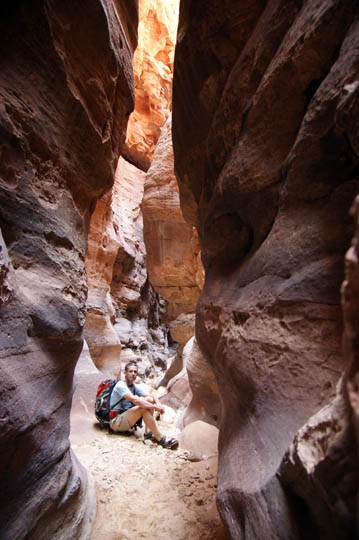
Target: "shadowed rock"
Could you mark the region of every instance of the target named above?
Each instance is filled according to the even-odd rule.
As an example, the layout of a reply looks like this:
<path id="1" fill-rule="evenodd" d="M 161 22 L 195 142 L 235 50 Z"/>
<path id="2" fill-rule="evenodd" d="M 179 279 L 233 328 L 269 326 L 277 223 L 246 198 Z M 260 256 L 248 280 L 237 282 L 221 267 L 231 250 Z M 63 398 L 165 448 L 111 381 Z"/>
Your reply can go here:
<path id="1" fill-rule="evenodd" d="M 122 23 L 110 0 L 89 0 L 85 7 L 70 1 L 36 0 L 32 2 L 3 1 L 0 8 L 1 75 L 0 90 L 0 136 L 1 140 L 0 191 L 0 225 L 4 241 L 1 245 L 1 309 L 0 313 L 1 429 L 0 450 L 1 508 L 0 535 L 2 539 L 27 538 L 88 538 L 94 511 L 94 496 L 85 473 L 70 451 L 68 436 L 74 368 L 82 347 L 81 331 L 84 323 L 87 288 L 84 265 L 89 219 L 97 199 L 111 186 L 119 153 L 125 138 L 126 123 L 134 101 L 132 70 L 132 54 L 136 41 L 136 2 L 123 2 L 121 13 L 131 12 L 135 20 Z"/>
<path id="2" fill-rule="evenodd" d="M 183 213 L 188 222 L 198 227 L 207 279 L 197 308 L 196 338 L 217 379 L 223 410 L 219 441 L 220 458 L 218 493 L 218 506 L 231 538 L 295 539 L 303 533 L 301 519 L 292 512 L 292 505 L 276 475 L 283 456 L 299 428 L 334 397 L 336 384 L 346 365 L 341 348 L 342 327 L 339 290 L 343 277 L 343 258 L 352 234 L 348 211 L 359 186 L 356 123 L 358 119 L 358 6 L 351 1 L 285 2 L 244 2 L 224 1 L 197 2 L 185 0 L 181 5 L 175 60 L 173 122 L 174 155 Z"/>

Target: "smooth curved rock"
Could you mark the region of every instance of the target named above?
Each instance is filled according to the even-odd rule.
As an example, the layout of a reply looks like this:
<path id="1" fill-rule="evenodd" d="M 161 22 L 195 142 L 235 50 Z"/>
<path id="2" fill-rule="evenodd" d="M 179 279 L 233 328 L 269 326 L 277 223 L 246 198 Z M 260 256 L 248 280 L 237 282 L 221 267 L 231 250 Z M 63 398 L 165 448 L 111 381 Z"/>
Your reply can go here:
<path id="1" fill-rule="evenodd" d="M 167 328 L 164 323 L 165 311 L 164 301 L 153 290 L 148 281 L 146 265 L 146 252 L 143 237 L 143 221 L 141 209 L 141 203 L 143 196 L 145 173 L 122 158 L 119 159 L 114 184 L 111 191 L 107 193 L 98 201 L 91 220 L 89 236 L 89 246 L 86 257 L 86 266 L 89 284 L 85 330 L 85 335 L 93 361 L 101 370 L 108 371 L 115 375 L 127 361 L 141 359 L 139 366 L 140 373 L 150 375 L 154 369 L 165 369 L 168 352 Z"/>
<path id="2" fill-rule="evenodd" d="M 358 499 L 359 471 L 357 461 L 359 434 L 359 411 L 358 388 L 359 371 L 358 358 L 358 313 L 359 285 L 358 236 L 359 200 L 357 195 L 352 208 L 354 218 L 355 230 L 354 238 L 345 258 L 345 278 L 341 290 L 341 297 L 344 320 L 344 334 L 343 338 L 344 354 L 347 361 L 347 368 L 337 388 L 337 394 L 332 403 L 322 409 L 300 429 L 284 458 L 280 468 L 280 478 L 290 494 L 299 500 L 302 506 L 302 520 L 307 528 L 306 535 L 331 540 L 348 539 L 355 538 L 359 526 Z"/>
<path id="3" fill-rule="evenodd" d="M 184 361 L 192 394 L 192 399 L 184 413 L 183 424 L 185 426 L 192 422 L 199 420 L 203 421 L 218 427 L 221 422 L 221 408 L 220 395 L 213 372 L 200 349 L 195 338 L 193 338 L 193 345 L 188 355 L 184 353 Z"/>
<path id="4" fill-rule="evenodd" d="M 348 211 L 359 186 L 357 172 L 358 163 L 356 123 L 358 119 L 358 6 L 349 0 L 340 3 L 330 0 L 277 2 L 183 1 L 181 7 L 175 58 L 173 101 L 173 135 L 175 162 L 183 216 L 198 229 L 207 279 L 197 308 L 196 338 L 216 377 L 223 407 L 219 444 L 220 454 L 218 500 L 220 512 L 231 538 L 299 538 L 301 525 L 275 473 L 298 429 L 334 397 L 336 384 L 346 365 L 341 348 L 342 327 L 339 290 L 343 275 L 343 256 L 351 237 Z"/>
<path id="5" fill-rule="evenodd" d="M 185 450 L 190 452 L 192 456 L 198 459 L 204 459 L 218 454 L 218 428 L 214 427 L 203 421 L 198 420 L 189 424 L 181 431 L 180 442 L 181 450 Z"/>
<path id="6" fill-rule="evenodd" d="M 91 219 L 88 250 L 86 256 L 86 265 L 89 287 L 85 333 L 92 358 L 98 367 L 112 370 L 116 375 L 120 368 L 121 338 L 114 327 L 116 315 L 120 310 L 124 315 L 127 309 L 138 310 L 141 300 L 141 291 L 147 279 L 145 264 L 145 250 L 142 229 L 142 216 L 140 212 L 140 204 L 142 199 L 145 174 L 120 157 L 116 171 L 115 181 L 111 191 L 107 193 L 98 201 Z"/>
<path id="7" fill-rule="evenodd" d="M 146 176 L 142 206 L 144 225 L 144 238 L 146 246 L 147 256 L 146 262 L 150 281 L 154 287 L 168 302 L 167 312 L 169 321 L 176 319 L 179 315 L 194 312 L 200 293 L 203 281 L 199 276 L 203 274 L 203 268 L 199 257 L 200 251 L 196 230 L 185 222 L 182 216 L 180 207 L 177 181 L 174 174 L 171 129 L 171 116 L 163 128 L 155 152 L 151 166 Z M 189 337 L 182 342 L 182 346 L 188 341 Z"/>
<path id="8" fill-rule="evenodd" d="M 179 0 L 142 0 L 139 4 L 139 15 L 138 44 L 134 57 L 134 67 L 136 96 L 135 109 L 129 120 L 124 157 L 142 170 L 147 171 L 151 164 L 158 139 L 172 107 L 172 83 L 174 50 L 178 17 Z"/>
<path id="9" fill-rule="evenodd" d="M 89 538 L 95 493 L 89 486 L 90 479 L 72 455 L 68 439 L 74 368 L 82 348 L 81 334 L 85 318 L 87 289 L 85 263 L 89 218 L 97 200 L 112 184 L 118 156 L 124 141 L 127 120 L 134 103 L 132 64 L 132 50 L 120 20 L 110 0 L 88 0 L 85 13 L 82 5 L 70 1 L 38 0 L 31 2 L 5 1 L 0 6 L 1 77 L 0 86 L 0 138 L 0 225 L 4 241 L 1 245 L 0 371 L 1 375 L 0 504 L 1 508 L 0 535 L 4 540 L 27 538 Z M 125 5 L 136 14 L 136 3 L 128 0 Z"/>

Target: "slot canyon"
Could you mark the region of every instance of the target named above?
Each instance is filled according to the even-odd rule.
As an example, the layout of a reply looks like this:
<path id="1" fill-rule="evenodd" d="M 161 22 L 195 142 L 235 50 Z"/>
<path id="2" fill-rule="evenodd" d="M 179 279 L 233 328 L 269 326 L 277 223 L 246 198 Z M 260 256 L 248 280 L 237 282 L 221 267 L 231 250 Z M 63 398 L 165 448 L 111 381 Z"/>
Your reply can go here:
<path id="1" fill-rule="evenodd" d="M 1 1 L 0 155 L 0 416 L 1 540 L 131 540 L 138 537 L 159 540 L 184 540 L 192 535 L 211 540 L 351 540 L 358 538 L 359 483 L 359 5 L 357 0 L 64 0 L 5 0 Z M 174 452 L 133 436 L 111 434 L 97 425 L 93 410 L 97 386 L 104 378 L 115 377 L 128 361 L 136 361 L 141 381 L 156 392 L 167 411 L 159 421 L 181 441 Z M 155 501 L 149 483 L 161 487 L 161 501 Z M 166 505 L 171 524 L 160 513 Z M 126 516 L 115 506 L 130 507 Z"/>

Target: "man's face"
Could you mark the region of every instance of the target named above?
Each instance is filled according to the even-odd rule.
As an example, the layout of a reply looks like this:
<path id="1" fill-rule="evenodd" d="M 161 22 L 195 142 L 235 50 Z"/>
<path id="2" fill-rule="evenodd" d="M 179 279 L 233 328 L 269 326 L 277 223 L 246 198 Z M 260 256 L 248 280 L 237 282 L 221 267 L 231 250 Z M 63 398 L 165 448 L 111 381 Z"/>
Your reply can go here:
<path id="1" fill-rule="evenodd" d="M 129 366 L 128 370 L 126 371 L 125 372 L 125 376 L 126 382 L 128 385 L 132 385 L 135 381 L 137 377 L 138 373 L 137 367 L 133 366 Z"/>

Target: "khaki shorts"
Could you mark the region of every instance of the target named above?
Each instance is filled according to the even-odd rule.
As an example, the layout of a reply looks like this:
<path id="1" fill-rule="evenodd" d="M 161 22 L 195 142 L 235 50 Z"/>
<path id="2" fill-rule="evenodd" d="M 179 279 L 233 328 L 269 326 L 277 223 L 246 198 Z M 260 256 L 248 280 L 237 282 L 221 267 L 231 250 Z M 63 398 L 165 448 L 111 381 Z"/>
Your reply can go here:
<path id="1" fill-rule="evenodd" d="M 128 431 L 132 428 L 131 427 L 127 418 L 127 415 L 128 411 L 122 412 L 124 413 L 119 414 L 114 418 L 110 421 L 110 428 L 115 432 L 121 432 Z"/>

